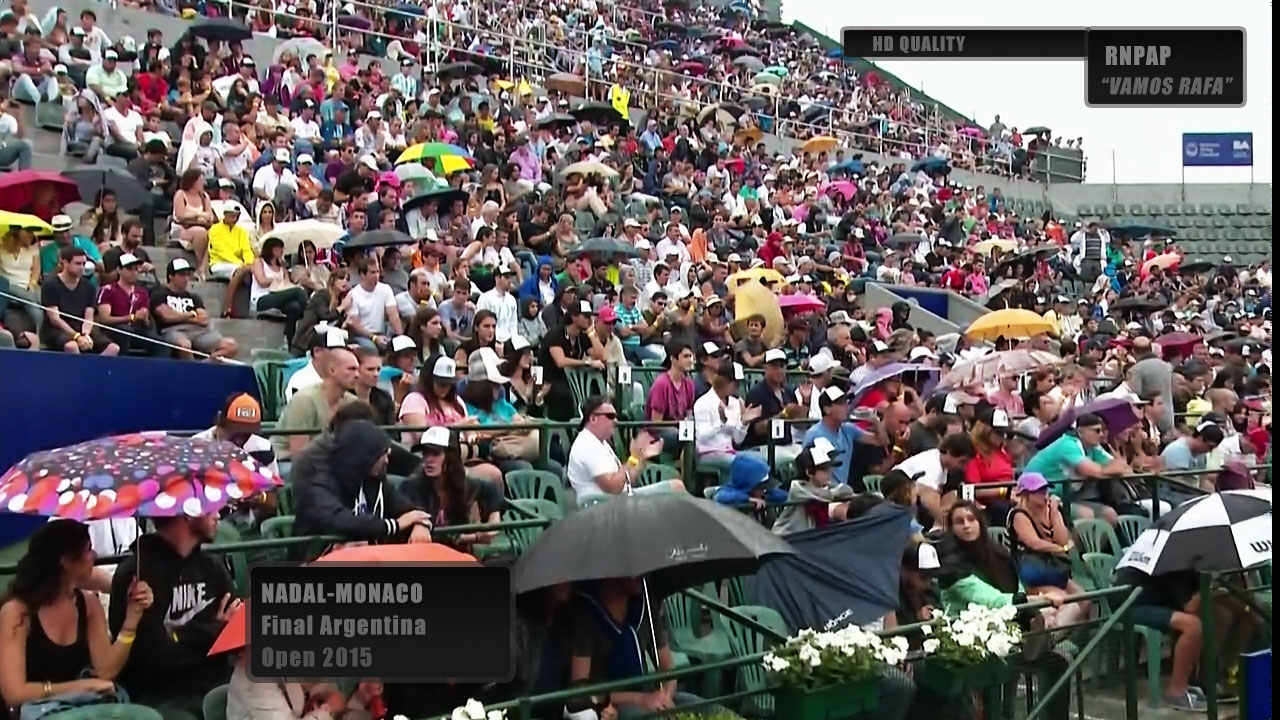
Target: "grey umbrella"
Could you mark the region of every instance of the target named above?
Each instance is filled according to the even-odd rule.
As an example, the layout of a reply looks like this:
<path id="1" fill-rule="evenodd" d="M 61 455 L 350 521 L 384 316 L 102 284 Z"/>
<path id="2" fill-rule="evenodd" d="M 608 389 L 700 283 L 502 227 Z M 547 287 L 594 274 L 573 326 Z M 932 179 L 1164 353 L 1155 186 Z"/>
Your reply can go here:
<path id="1" fill-rule="evenodd" d="M 733 64 L 739 67 L 758 72 L 764 69 L 765 65 L 759 58 L 751 55 L 744 55 L 733 61 Z"/>
<path id="2" fill-rule="evenodd" d="M 766 557 L 794 553 L 788 543 L 740 511 L 683 492 L 653 495 L 623 495 L 572 513 L 550 527 L 522 554 L 513 571 L 512 584 L 517 594 L 563 583 L 625 577 L 645 577 L 658 594 L 737 575 L 752 574 Z"/>
<path id="3" fill-rule="evenodd" d="M 64 171 L 62 175 L 75 182 L 80 190 L 82 200 L 91 205 L 97 202 L 97 196 L 104 188 L 115 193 L 118 204 L 127 211 L 132 212 L 143 206 L 148 198 L 148 192 L 136 178 L 127 171 L 107 166 L 83 166 L 75 169 Z"/>
<path id="4" fill-rule="evenodd" d="M 393 230 L 374 230 L 361 233 L 344 245 L 344 249 L 383 247 L 399 245 L 409 245 L 414 244 L 414 240 L 406 234 Z"/>
<path id="5" fill-rule="evenodd" d="M 597 237 L 586 241 L 569 253 L 569 255 L 575 257 L 585 254 L 595 254 L 607 256 L 639 257 L 639 252 L 627 242 L 613 238 Z"/>

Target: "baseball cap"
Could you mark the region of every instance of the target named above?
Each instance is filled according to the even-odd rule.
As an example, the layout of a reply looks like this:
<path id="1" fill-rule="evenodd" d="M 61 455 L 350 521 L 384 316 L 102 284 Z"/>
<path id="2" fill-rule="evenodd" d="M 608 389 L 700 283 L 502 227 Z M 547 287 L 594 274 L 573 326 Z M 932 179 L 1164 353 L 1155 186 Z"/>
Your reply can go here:
<path id="1" fill-rule="evenodd" d="M 482 347 L 472 353 L 468 360 L 468 373 L 467 377 L 469 382 L 484 381 L 500 384 L 508 383 L 510 379 L 500 373 L 499 366 L 499 359 L 495 351 L 489 347 Z"/>
<path id="2" fill-rule="evenodd" d="M 1035 493 L 1048 487 L 1048 482 L 1042 474 L 1034 472 L 1026 472 L 1019 477 L 1015 488 L 1015 493 Z"/>
<path id="3" fill-rule="evenodd" d="M 367 113 L 366 118 L 369 119 L 381 119 L 382 115 L 380 111 L 374 110 Z"/>
<path id="4" fill-rule="evenodd" d="M 638 250 L 645 250 L 652 249 L 653 247 L 652 243 L 648 240 L 642 238 L 636 242 L 634 247 Z"/>
<path id="5" fill-rule="evenodd" d="M 118 54 L 113 50 L 107 50 L 103 55 L 103 60 L 113 60 L 118 59 Z"/>
<path id="6" fill-rule="evenodd" d="M 391 339 L 390 346 L 391 353 L 396 353 L 418 348 L 415 342 L 411 337 L 404 335 L 397 335 Z"/>
<path id="7" fill-rule="evenodd" d="M 716 343 L 707 341 L 703 343 L 701 347 L 702 353 L 705 356 L 709 357 L 718 355 L 723 352 L 723 348 Z"/>
<path id="8" fill-rule="evenodd" d="M 741 263 L 742 259 L 741 255 L 735 252 L 729 254 L 726 259 L 727 262 L 732 263 Z"/>
<path id="9" fill-rule="evenodd" d="M 847 395 L 842 389 L 834 385 L 830 385 L 824 389 L 819 397 L 819 408 L 824 410 L 831 405 L 840 401 Z"/>
<path id="10" fill-rule="evenodd" d="M 222 214 L 225 215 L 231 214 L 238 215 L 242 212 L 239 204 L 235 202 L 226 202 L 222 209 Z"/>
<path id="11" fill-rule="evenodd" d="M 843 310 L 837 310 L 831 314 L 828 324 L 829 326 L 842 325 L 852 326 L 853 322 L 847 311 Z"/>
<path id="12" fill-rule="evenodd" d="M 119 258 L 119 267 L 124 268 L 131 267 L 142 263 L 141 259 L 130 253 L 124 253 Z"/>
<path id="13" fill-rule="evenodd" d="M 310 164 L 314 164 L 314 158 L 309 154 L 304 153 L 299 155 L 297 159 L 297 165 Z"/>
<path id="14" fill-rule="evenodd" d="M 922 358 L 937 359 L 937 354 L 932 351 L 928 348 L 923 346 L 916 346 L 909 352 L 909 360 L 913 361 Z"/>
<path id="15" fill-rule="evenodd" d="M 879 354 L 889 352 L 890 348 L 888 344 L 880 340 L 874 340 L 870 345 L 871 354 Z"/>
<path id="16" fill-rule="evenodd" d="M 530 342 L 522 335 L 517 334 L 512 336 L 508 342 L 509 352 L 519 352 L 531 347 Z"/>
<path id="17" fill-rule="evenodd" d="M 796 461 L 797 466 L 804 468 L 818 468 L 829 466 L 832 462 L 834 453 L 826 446 L 815 445 L 805 449 L 797 456 Z"/>
<path id="18" fill-rule="evenodd" d="M 456 379 L 457 370 L 455 361 L 451 358 L 446 356 L 442 356 L 437 359 L 432 369 L 432 377 L 436 379 L 452 381 Z"/>
<path id="19" fill-rule="evenodd" d="M 218 185 L 220 188 L 235 189 L 235 183 L 231 180 L 227 178 L 222 178 L 218 180 Z"/>
<path id="20" fill-rule="evenodd" d="M 991 412 L 990 424 L 992 428 L 999 429 L 1007 429 L 1011 426 L 1010 419 L 1006 411 L 997 407 Z"/>
<path id="21" fill-rule="evenodd" d="M 598 319 L 604 323 L 615 323 L 617 320 L 617 314 L 613 307 L 607 305 L 602 307 L 598 314 Z"/>
<path id="22" fill-rule="evenodd" d="M 808 364 L 808 373 L 811 375 L 821 375 L 833 369 L 836 365 L 834 358 L 825 352 L 821 352 L 811 357 Z"/>
<path id="23" fill-rule="evenodd" d="M 418 443 L 414 445 L 413 450 L 420 451 L 426 447 L 430 447 L 446 449 L 450 446 L 450 432 L 448 428 L 443 426 L 434 426 L 427 429 L 420 437 Z"/>
<path id="24" fill-rule="evenodd" d="M 253 397 L 246 393 L 240 393 L 231 398 L 221 416 L 219 426 L 225 429 L 231 429 L 253 433 L 261 429 L 262 411 L 259 402 Z"/>
<path id="25" fill-rule="evenodd" d="M 359 162 L 369 168 L 376 171 L 379 169 L 375 158 L 370 155 L 365 155 L 360 158 Z"/>
<path id="26" fill-rule="evenodd" d="M 185 273 L 194 273 L 194 268 L 185 258 L 174 258 L 169 264 L 167 271 L 167 275 L 171 277 L 178 274 Z"/>
<path id="27" fill-rule="evenodd" d="M 55 74 L 61 75 L 68 74 L 69 70 L 65 64 L 60 63 L 54 66 L 54 70 Z"/>
<path id="28" fill-rule="evenodd" d="M 913 548 L 909 543 L 903 554 L 902 567 L 909 570 L 915 570 L 927 573 L 932 573 L 942 569 L 938 553 L 933 544 L 927 542 L 923 542 Z"/>
<path id="29" fill-rule="evenodd" d="M 284 148 L 277 148 L 274 153 L 274 158 L 276 162 L 286 163 L 290 162 L 291 158 L 289 151 Z"/>
<path id="30" fill-rule="evenodd" d="M 51 221 L 51 226 L 55 232 L 60 232 L 69 230 L 73 227 L 73 223 L 70 217 L 64 214 L 54 215 Z"/>
<path id="31" fill-rule="evenodd" d="M 581 314 L 589 316 L 592 316 L 596 314 L 591 302 L 587 300 L 581 300 L 579 303 L 579 309 Z"/>
<path id="32" fill-rule="evenodd" d="M 779 363 L 786 363 L 786 355 L 783 350 L 776 348 L 767 351 L 765 355 L 764 361 L 766 364 Z"/>
<path id="33" fill-rule="evenodd" d="M 623 222 L 623 227 L 634 227 L 638 228 L 641 227 L 641 224 L 633 218 L 626 218 Z"/>

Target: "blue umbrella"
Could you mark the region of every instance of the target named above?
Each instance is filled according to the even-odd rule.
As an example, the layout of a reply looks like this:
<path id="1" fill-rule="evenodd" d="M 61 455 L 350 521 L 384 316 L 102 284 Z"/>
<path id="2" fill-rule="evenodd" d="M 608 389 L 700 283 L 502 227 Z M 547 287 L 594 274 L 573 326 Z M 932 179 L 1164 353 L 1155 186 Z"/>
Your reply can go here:
<path id="1" fill-rule="evenodd" d="M 805 628 L 833 631 L 851 624 L 865 626 L 898 607 L 901 558 L 911 535 L 910 518 L 906 509 L 889 503 L 882 503 L 857 519 L 784 536 L 796 554 L 779 556 L 761 566 L 752 585 L 753 604 L 773 608 L 780 613 L 792 632 Z"/>
<path id="2" fill-rule="evenodd" d="M 424 11 L 422 7 L 407 2 L 403 2 L 393 6 L 393 11 L 398 13 L 407 15 L 420 16 L 424 15 Z"/>
<path id="3" fill-rule="evenodd" d="M 856 387 L 851 400 L 855 403 L 873 387 L 884 380 L 908 373 L 924 373 L 931 376 L 930 381 L 934 381 L 940 373 L 940 369 L 936 367 L 926 366 L 914 363 L 891 363 L 868 374 Z"/>
<path id="4" fill-rule="evenodd" d="M 926 157 L 917 161 L 912 165 L 911 170 L 913 172 L 923 171 L 930 174 L 939 173 L 945 173 L 950 171 L 949 161 L 945 159 L 936 157 Z"/>
<path id="5" fill-rule="evenodd" d="M 832 58 L 843 58 L 844 54 L 841 48 L 836 48 L 831 50 L 827 53 L 827 57 Z"/>
<path id="6" fill-rule="evenodd" d="M 828 174 L 839 173 L 846 173 L 850 175 L 865 175 L 865 164 L 860 160 L 849 160 L 833 166 L 828 170 Z"/>
<path id="7" fill-rule="evenodd" d="M 652 48 L 673 51 L 680 49 L 680 44 L 677 40 L 665 39 L 656 42 L 651 45 Z"/>

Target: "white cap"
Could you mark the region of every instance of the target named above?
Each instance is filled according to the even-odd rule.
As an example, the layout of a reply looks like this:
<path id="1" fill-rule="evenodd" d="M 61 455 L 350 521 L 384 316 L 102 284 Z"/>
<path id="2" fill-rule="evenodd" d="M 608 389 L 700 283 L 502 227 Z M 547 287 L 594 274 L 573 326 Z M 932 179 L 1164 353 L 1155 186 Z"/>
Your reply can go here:
<path id="1" fill-rule="evenodd" d="M 113 50 L 107 50 L 103 55 L 103 60 L 113 60 L 118 59 L 118 54 Z"/>
<path id="2" fill-rule="evenodd" d="M 308 164 L 314 164 L 314 158 L 309 154 L 304 153 L 298 156 L 296 163 L 299 165 Z"/>
<path id="3" fill-rule="evenodd" d="M 73 222 L 71 218 L 64 214 L 58 214 L 53 217 L 51 221 L 51 225 L 54 231 L 59 232 L 70 230 L 73 226 Z"/>
<path id="4" fill-rule="evenodd" d="M 877 339 L 872 342 L 871 345 L 872 350 L 876 353 L 888 352 L 890 349 L 889 345 L 882 341 Z"/>
<path id="5" fill-rule="evenodd" d="M 404 335 L 397 335 L 391 339 L 390 349 L 392 353 L 418 348 L 415 342 L 411 337 Z"/>
<path id="6" fill-rule="evenodd" d="M 277 148 L 274 153 L 274 157 L 275 161 L 283 163 L 290 163 L 291 157 L 289 150 L 282 148 Z"/>
<path id="7" fill-rule="evenodd" d="M 521 351 L 532 346 L 530 343 L 523 335 L 515 334 L 509 341 L 510 346 L 512 351 L 517 352 Z"/>
<path id="8" fill-rule="evenodd" d="M 705 302 L 705 306 L 709 308 L 710 307 L 716 305 L 723 304 L 722 300 L 719 296 L 715 295 L 711 295 Z"/>
<path id="9" fill-rule="evenodd" d="M 1227 255 L 1222 258 L 1222 263 L 1227 264 L 1233 263 L 1233 259 L 1231 255 Z"/>
<path id="10" fill-rule="evenodd" d="M 382 115 L 380 111 L 374 110 L 366 114 L 366 119 L 381 119 Z"/>
<path id="11" fill-rule="evenodd" d="M 843 310 L 837 310 L 831 314 L 828 324 L 829 326 L 842 325 L 852 326 L 853 322 L 847 311 Z"/>
<path id="12" fill-rule="evenodd" d="M 807 450 L 815 466 L 829 465 L 832 461 L 832 449 L 829 449 L 827 445 L 820 445 L 816 443 Z"/>
<path id="13" fill-rule="evenodd" d="M 721 346 L 713 342 L 704 342 L 702 346 L 703 353 L 708 356 L 715 355 L 722 352 Z"/>
<path id="14" fill-rule="evenodd" d="M 997 408 L 993 411 L 992 422 L 992 427 L 999 429 L 1006 429 L 1010 427 L 1010 420 L 1008 414 L 1002 409 Z"/>
<path id="15" fill-rule="evenodd" d="M 325 333 L 325 344 L 326 348 L 341 348 L 346 347 L 348 338 L 348 332 L 340 328 L 329 327 Z"/>
<path id="16" fill-rule="evenodd" d="M 829 354 L 825 352 L 821 352 L 811 357 L 808 364 L 808 371 L 810 375 L 821 375 L 833 369 L 836 365 L 834 358 Z"/>
<path id="17" fill-rule="evenodd" d="M 727 262 L 732 263 L 741 263 L 742 259 L 741 255 L 735 252 L 728 255 Z"/>
<path id="18" fill-rule="evenodd" d="M 510 379 L 501 374 L 499 366 L 500 362 L 495 351 L 490 347 L 482 347 L 471 353 L 468 362 L 468 371 L 467 378 L 469 382 L 486 381 L 499 384 L 506 384 Z"/>
<path id="19" fill-rule="evenodd" d="M 947 394 L 944 399 L 942 414 L 954 415 L 958 414 L 960 404 L 953 394 Z"/>
<path id="20" fill-rule="evenodd" d="M 420 446 L 430 446 L 448 449 L 450 442 L 450 432 L 448 428 L 444 426 L 434 426 L 427 429 L 420 437 L 418 444 Z"/>
<path id="21" fill-rule="evenodd" d="M 937 550 L 931 543 L 925 542 L 918 545 L 917 556 L 917 569 L 924 571 L 936 570 L 941 567 Z"/>
<path id="22" fill-rule="evenodd" d="M 377 171 L 379 168 L 376 159 L 370 155 L 365 155 L 360 158 L 359 162 L 373 170 Z"/>
<path id="23" fill-rule="evenodd" d="M 777 348 L 768 350 L 765 354 L 764 361 L 766 364 L 779 361 L 786 362 L 786 355 L 784 351 Z"/>
<path id="24" fill-rule="evenodd" d="M 921 358 L 937 359 L 938 356 L 928 348 L 923 346 L 917 346 L 912 349 L 909 354 L 909 360 L 915 360 Z"/>
<path id="25" fill-rule="evenodd" d="M 437 359 L 432 369 L 432 376 L 435 378 L 452 380 L 456 379 L 457 370 L 455 361 L 451 358 L 447 356 L 442 356 Z"/>
<path id="26" fill-rule="evenodd" d="M 733 363 L 734 379 L 736 381 L 741 381 L 745 379 L 745 370 L 742 364 L 736 362 Z"/>
<path id="27" fill-rule="evenodd" d="M 176 258 L 170 262 L 169 273 L 175 273 L 184 272 L 193 270 L 193 268 L 187 260 L 183 258 Z"/>
<path id="28" fill-rule="evenodd" d="M 68 74 L 68 69 L 66 65 L 60 63 L 54 66 L 54 70 L 55 74 Z"/>
<path id="29" fill-rule="evenodd" d="M 648 250 L 653 248 L 652 243 L 647 239 L 642 238 L 635 243 L 635 248 L 641 250 Z"/>
<path id="30" fill-rule="evenodd" d="M 595 311 L 590 301 L 586 300 L 580 300 L 579 307 L 581 313 L 587 315 L 595 315 Z"/>
<path id="31" fill-rule="evenodd" d="M 826 398 L 832 402 L 840 401 L 846 394 L 842 389 L 834 385 L 831 385 L 824 389 L 823 394 Z"/>
<path id="32" fill-rule="evenodd" d="M 119 258 L 119 267 L 124 268 L 141 263 L 141 259 L 131 253 L 124 253 Z"/>
<path id="33" fill-rule="evenodd" d="M 641 227 L 641 224 L 633 218 L 627 217 L 623 222 L 623 227 L 634 227 L 638 228 Z"/>

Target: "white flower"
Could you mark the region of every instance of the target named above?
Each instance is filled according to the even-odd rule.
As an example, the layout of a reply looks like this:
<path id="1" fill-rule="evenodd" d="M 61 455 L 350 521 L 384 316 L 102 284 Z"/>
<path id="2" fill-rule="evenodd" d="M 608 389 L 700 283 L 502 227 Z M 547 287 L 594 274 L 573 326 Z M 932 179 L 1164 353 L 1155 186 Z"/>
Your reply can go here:
<path id="1" fill-rule="evenodd" d="M 472 720 L 465 707 L 457 707 L 452 714 L 450 720 Z"/>
<path id="2" fill-rule="evenodd" d="M 925 654 L 931 654 L 936 651 L 940 644 L 939 640 L 935 638 L 931 638 L 924 640 L 922 648 Z"/>
<path id="3" fill-rule="evenodd" d="M 408 720 L 410 719 L 406 716 L 397 714 L 393 718 L 393 720 Z"/>
<path id="4" fill-rule="evenodd" d="M 487 716 L 487 720 L 506 720 L 507 715 L 505 710 L 493 710 L 488 712 Z"/>
<path id="5" fill-rule="evenodd" d="M 933 630 L 932 625 L 925 625 L 921 626 L 920 630 L 923 635 L 928 636 L 932 634 Z"/>
<path id="6" fill-rule="evenodd" d="M 790 668 L 790 662 L 771 653 L 763 657 L 763 662 L 766 668 L 772 672 L 779 673 L 786 671 Z"/>
<path id="7" fill-rule="evenodd" d="M 802 663 L 806 663 L 813 667 L 817 667 L 821 665 L 821 656 L 818 650 L 811 645 L 805 645 L 800 648 L 798 653 L 799 659 Z"/>
<path id="8" fill-rule="evenodd" d="M 480 701 L 473 699 L 469 699 L 466 703 L 464 707 L 468 720 L 486 720 L 486 714 L 484 706 Z"/>
<path id="9" fill-rule="evenodd" d="M 905 654 L 909 649 L 909 644 L 906 638 L 901 636 L 896 636 L 889 641 L 896 649 Z"/>

